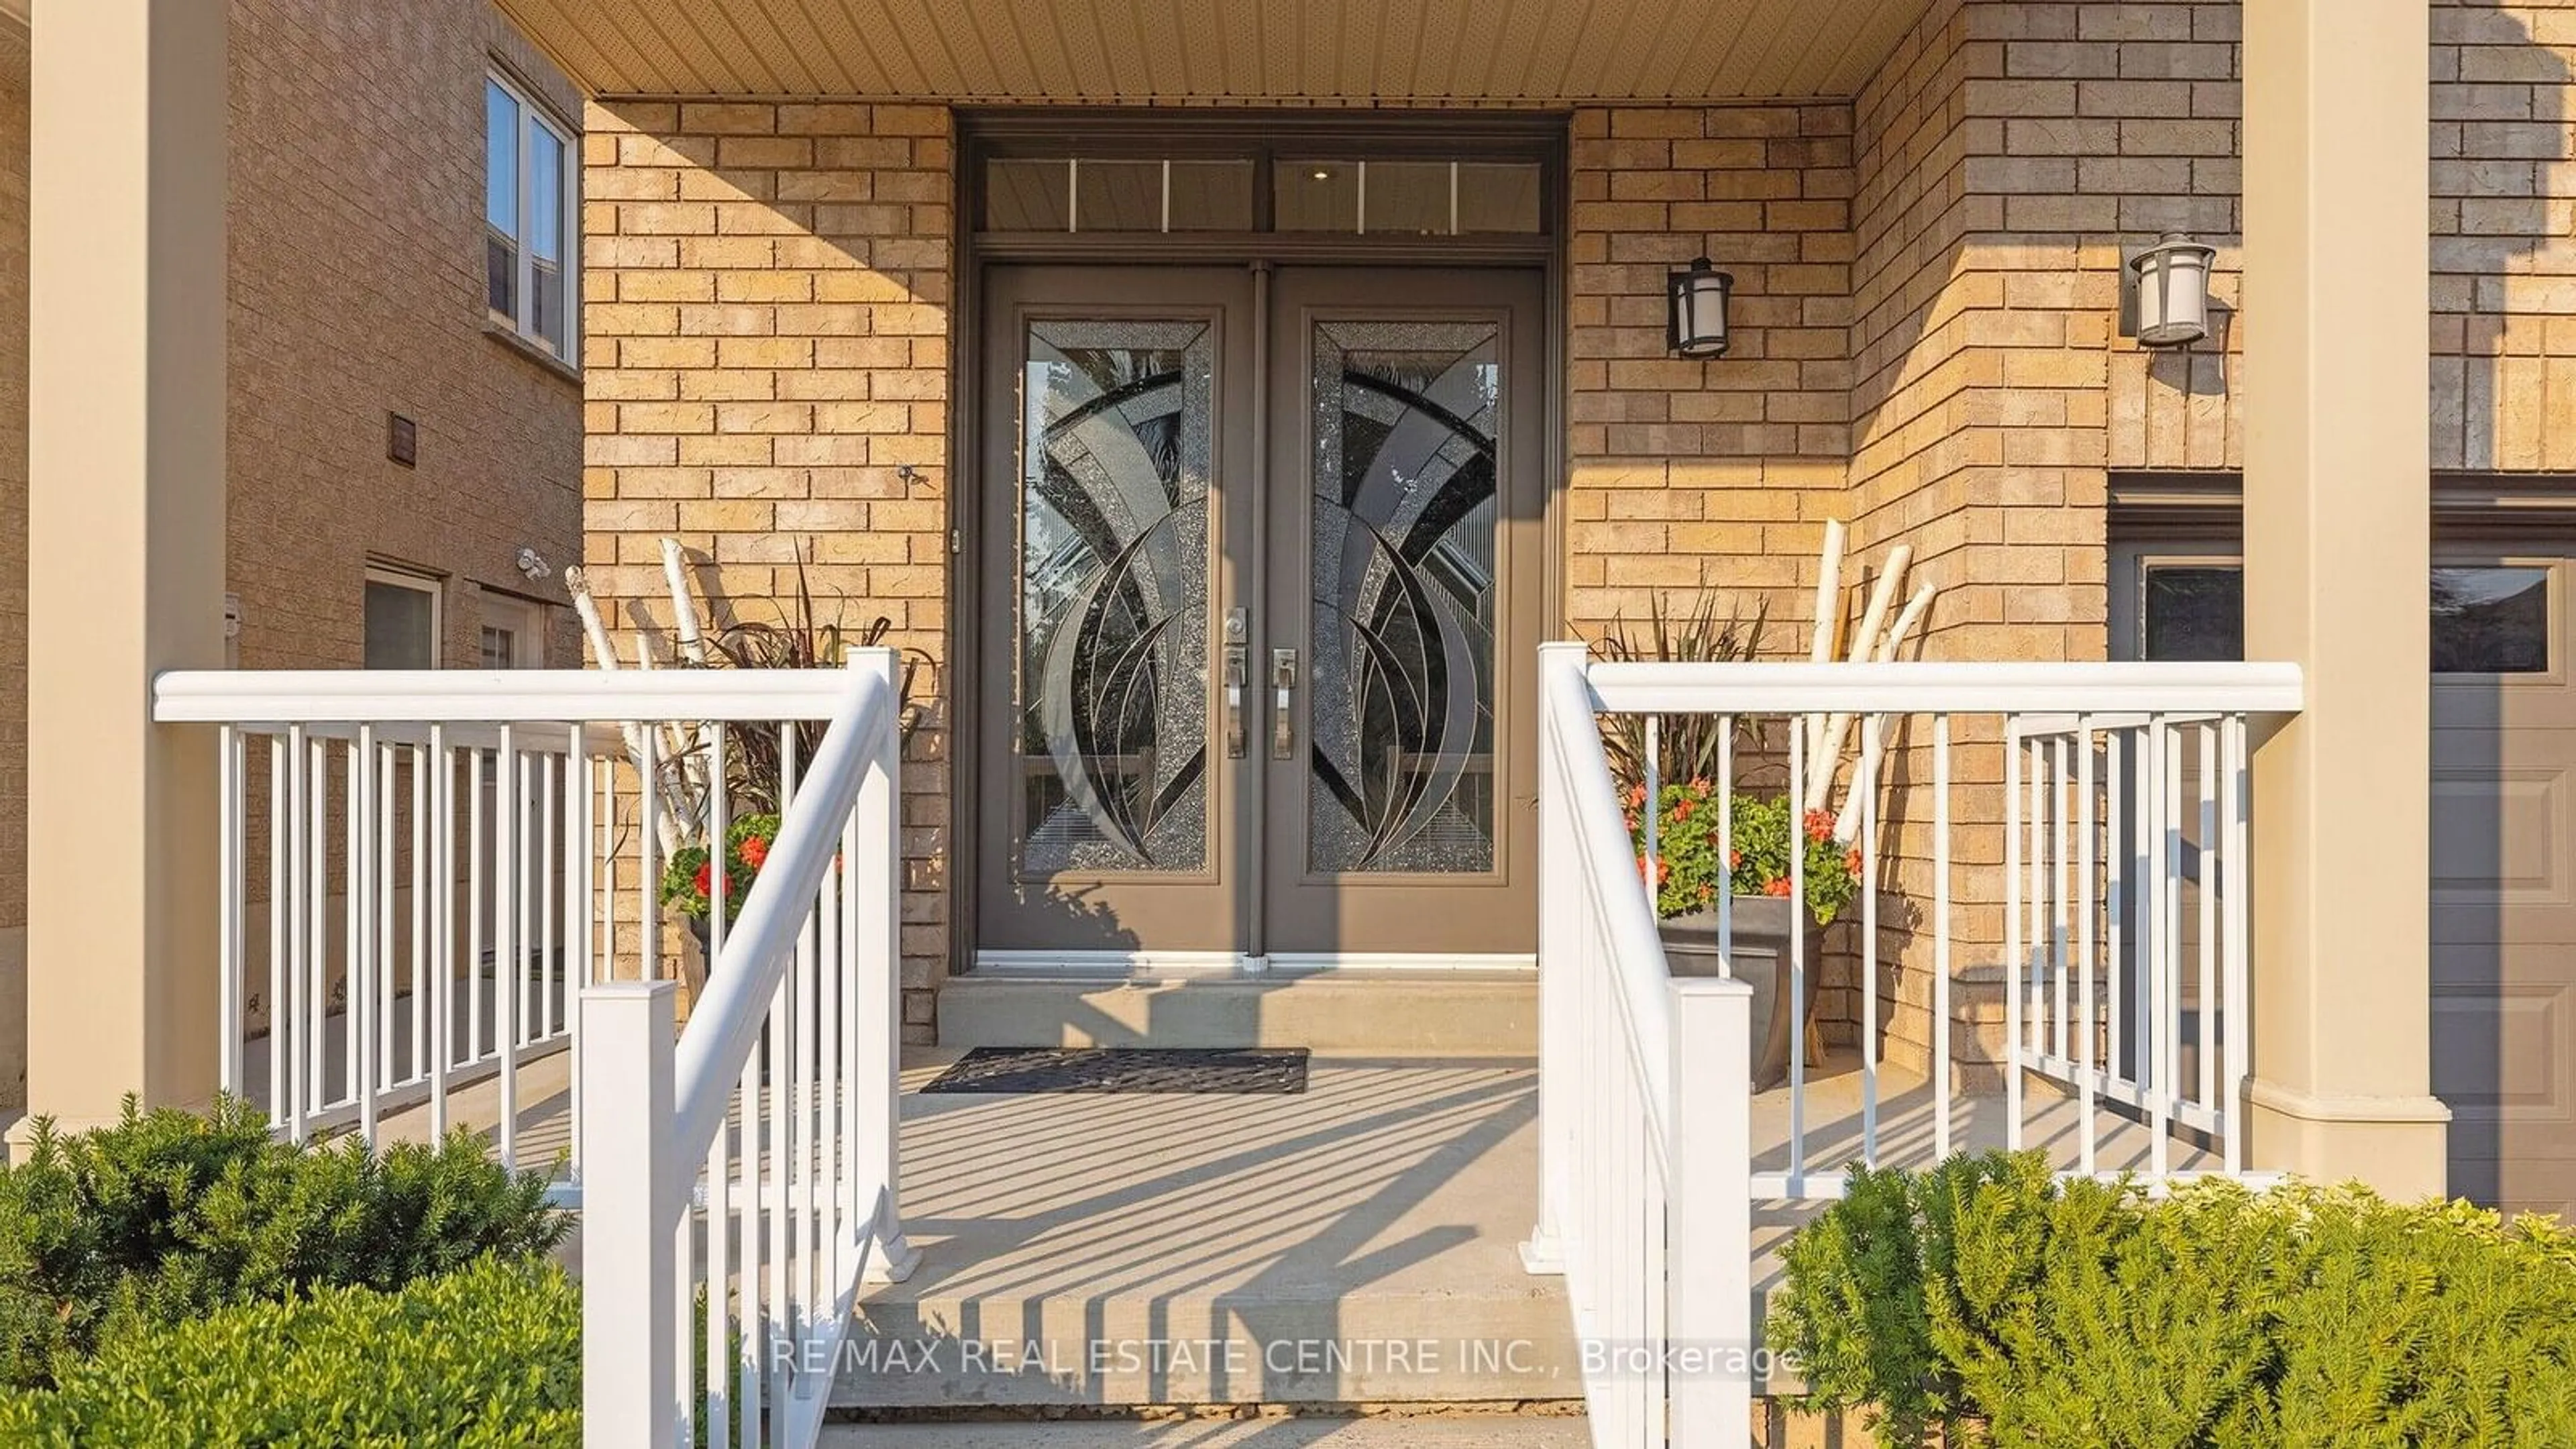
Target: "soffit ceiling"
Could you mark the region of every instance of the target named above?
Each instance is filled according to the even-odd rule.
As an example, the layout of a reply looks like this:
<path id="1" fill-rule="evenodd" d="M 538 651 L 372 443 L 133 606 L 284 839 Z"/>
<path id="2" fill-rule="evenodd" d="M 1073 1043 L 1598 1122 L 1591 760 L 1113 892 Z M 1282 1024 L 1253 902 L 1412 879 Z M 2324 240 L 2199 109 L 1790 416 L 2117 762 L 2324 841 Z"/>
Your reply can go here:
<path id="1" fill-rule="evenodd" d="M 858 96 L 1025 102 L 1380 101 L 1531 103 L 1854 95 L 1923 13 L 1929 0 L 498 0 L 502 7 L 585 88 L 600 95 Z"/>

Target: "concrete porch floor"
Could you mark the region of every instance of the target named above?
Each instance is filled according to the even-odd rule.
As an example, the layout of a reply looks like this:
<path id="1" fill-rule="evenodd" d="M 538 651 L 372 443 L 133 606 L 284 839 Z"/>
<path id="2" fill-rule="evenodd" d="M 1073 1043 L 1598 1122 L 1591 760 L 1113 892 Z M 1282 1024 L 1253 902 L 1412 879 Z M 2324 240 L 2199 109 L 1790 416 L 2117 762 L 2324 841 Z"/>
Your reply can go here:
<path id="1" fill-rule="evenodd" d="M 1533 1224 L 1537 1191 L 1536 1067 L 1524 1060 L 1318 1059 L 1302 1096 L 922 1095 L 916 1090 L 960 1053 L 943 1049 L 907 1052 L 903 1106 L 904 1213 L 923 1264 L 910 1281 L 867 1291 L 855 1327 L 869 1371 L 844 1373 L 835 1403 L 868 1408 L 1003 1405 L 1532 1403 L 1575 1399 L 1581 1387 L 1561 1280 L 1526 1275 L 1516 1251 Z M 1813 1071 L 1806 1100 L 1807 1164 L 1825 1171 L 1859 1156 L 1861 1075 L 1848 1053 Z M 567 1055 L 522 1066 L 520 1163 L 542 1168 L 568 1143 Z M 1908 1165 L 1932 1161 L 1934 1103 L 1925 1079 L 1890 1069 L 1881 1074 L 1880 1160 Z M 1778 1282 L 1778 1251 L 1814 1204 L 1757 1204 L 1752 1287 L 1759 1303 Z M 2025 1141 L 2071 1165 L 2078 1128 L 2073 1103 L 2034 1093 Z M 2003 1145 L 2003 1098 L 1960 1094 L 1952 1103 L 1955 1150 Z M 1787 1166 L 1788 1094 L 1775 1090 L 1753 1101 L 1757 1171 Z M 2099 1158 L 2106 1170 L 2147 1163 L 2148 1129 L 2105 1116 Z M 453 1120 L 491 1140 L 498 1088 L 487 1080 L 454 1095 Z M 1205 1422 L 1157 1429 L 1103 1442 L 1233 1445 Z M 427 1111 L 415 1107 L 387 1121 L 390 1140 L 427 1136 Z M 1302 1443 L 1274 1425 L 1244 1444 Z M 2208 1165 L 2178 1142 L 2176 1168 Z"/>

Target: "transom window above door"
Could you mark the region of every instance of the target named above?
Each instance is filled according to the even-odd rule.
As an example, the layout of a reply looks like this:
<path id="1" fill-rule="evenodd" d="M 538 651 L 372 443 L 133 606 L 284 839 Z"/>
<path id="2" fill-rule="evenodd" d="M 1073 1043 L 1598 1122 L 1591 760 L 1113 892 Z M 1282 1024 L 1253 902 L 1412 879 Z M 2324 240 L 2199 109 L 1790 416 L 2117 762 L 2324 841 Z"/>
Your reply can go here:
<path id="1" fill-rule="evenodd" d="M 1268 150 L 1240 156 L 991 156 L 981 167 L 981 228 L 998 233 L 1311 233 L 1389 236 L 1540 235 L 1545 233 L 1544 170 L 1537 160 L 1338 156 L 1321 147 L 1314 153 Z"/>

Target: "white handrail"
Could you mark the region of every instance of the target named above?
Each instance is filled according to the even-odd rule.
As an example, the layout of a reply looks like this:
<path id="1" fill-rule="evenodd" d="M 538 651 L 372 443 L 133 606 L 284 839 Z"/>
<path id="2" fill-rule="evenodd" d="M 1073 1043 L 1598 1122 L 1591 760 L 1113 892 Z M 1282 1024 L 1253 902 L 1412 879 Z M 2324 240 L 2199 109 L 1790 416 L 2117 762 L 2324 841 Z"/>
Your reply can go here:
<path id="1" fill-rule="evenodd" d="M 855 650 L 814 757 L 798 761 L 793 730 L 781 731 L 781 821 L 728 929 L 721 874 L 710 877 L 709 923 L 716 960 L 675 1047 L 669 1028 L 670 997 L 607 985 L 583 993 L 600 1033 L 581 1073 L 594 1106 L 578 1125 L 584 1138 L 585 1362 L 622 1364 L 624 1373 L 585 1382 L 585 1443 L 622 1449 L 672 1446 L 701 1404 L 710 1449 L 811 1449 L 820 1433 L 861 1281 L 903 1279 L 918 1261 L 898 1217 L 900 683 L 892 650 Z M 720 789 L 702 834 L 722 861 L 729 815 Z M 709 733 L 710 781 L 725 780 L 725 731 Z M 629 1120 L 635 1103 L 660 1103 L 642 1132 Z M 676 1253 L 680 1271 L 666 1280 L 658 1269 Z"/>
<path id="2" fill-rule="evenodd" d="M 2285 663 L 2011 663 L 1901 662 L 1884 664 L 1743 663 L 1739 664 L 1637 663 L 1592 665 L 1587 676 L 1605 712 L 1759 715 L 1797 713 L 2015 715 L 2042 713 L 2080 714 L 2291 713 L 2302 708 L 2303 686 L 2298 665 Z"/>
<path id="3" fill-rule="evenodd" d="M 172 671 L 154 680 L 155 719 L 167 723 L 223 723 L 259 720 L 312 724 L 500 723 L 683 720 L 736 722 L 827 719 L 848 693 L 847 675 L 841 670 L 670 670 Z"/>
<path id="4" fill-rule="evenodd" d="M 1644 890 L 1607 889 L 1607 883 L 1588 879 L 1612 955 L 1612 967 L 1622 988 L 1617 999 L 1631 1034 L 1645 1080 L 1649 1110 L 1660 1113 L 1671 1099 L 1672 1030 L 1661 942 Z M 1550 719 L 1547 733 L 1568 780 L 1610 780 L 1608 758 L 1593 720 L 1598 704 L 1583 669 L 1558 666 L 1542 670 Z M 1572 790 L 1572 825 L 1584 861 L 1621 860 L 1634 856 L 1630 835 L 1609 790 Z M 1652 1139 L 1661 1140 L 1661 1122 L 1650 1123 Z"/>
<path id="5" fill-rule="evenodd" d="M 839 709 L 810 766 L 798 781 L 796 797 L 725 941 L 704 995 L 696 1002 L 675 1054 L 675 1097 L 678 1115 L 673 1158 L 675 1168 L 693 1180 L 727 1112 L 729 1094 L 747 1064 L 826 874 L 830 869 L 881 732 L 895 723 L 890 680 L 863 657 L 854 657 Z"/>

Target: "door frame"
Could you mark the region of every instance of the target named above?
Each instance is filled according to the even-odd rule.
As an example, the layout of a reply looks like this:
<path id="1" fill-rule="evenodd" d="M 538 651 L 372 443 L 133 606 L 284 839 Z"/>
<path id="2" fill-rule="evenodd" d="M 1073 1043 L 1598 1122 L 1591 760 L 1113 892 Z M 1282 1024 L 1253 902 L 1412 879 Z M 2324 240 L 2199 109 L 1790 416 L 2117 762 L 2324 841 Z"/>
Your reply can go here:
<path id="1" fill-rule="evenodd" d="M 978 442 L 985 430 L 984 271 L 994 264 L 1131 265 L 1135 264 L 1437 266 L 1459 269 L 1535 269 L 1542 274 L 1541 638 L 1562 636 L 1565 616 L 1564 481 L 1568 454 L 1565 390 L 1569 111 L 1441 111 L 1014 107 L 957 110 L 954 174 L 946 499 L 950 525 L 947 609 L 949 744 L 948 975 L 966 974 L 978 964 L 984 780 L 961 723 L 983 718 L 988 676 L 982 643 L 991 601 L 975 565 L 986 544 L 988 483 Z M 984 162 L 996 155 L 1209 156 L 1315 148 L 1358 159 L 1440 156 L 1454 159 L 1535 161 L 1540 166 L 1540 233 L 1526 236 L 1413 237 L 1271 232 L 1241 233 L 996 234 L 978 231 Z M 1160 962 L 1148 951 L 1138 961 L 1152 969 L 1228 969 L 1213 959 Z M 1518 963 L 1452 959 L 1451 966 L 1480 967 Z M 1372 959 L 1369 966 L 1404 964 L 1398 958 Z"/>

